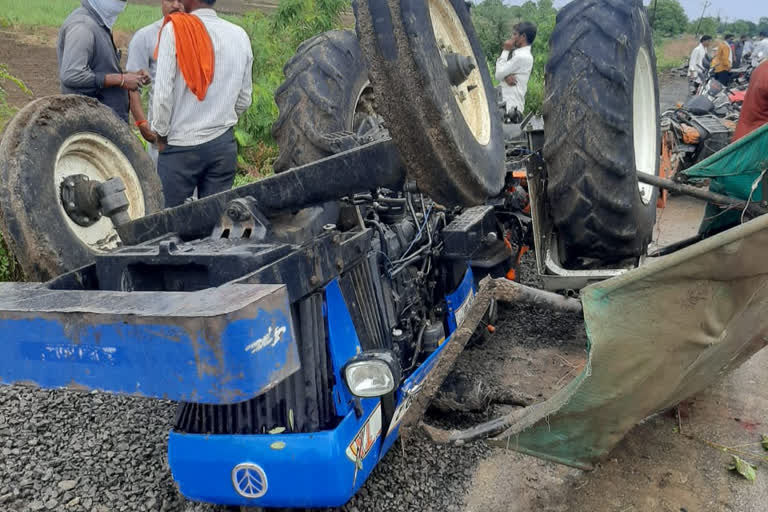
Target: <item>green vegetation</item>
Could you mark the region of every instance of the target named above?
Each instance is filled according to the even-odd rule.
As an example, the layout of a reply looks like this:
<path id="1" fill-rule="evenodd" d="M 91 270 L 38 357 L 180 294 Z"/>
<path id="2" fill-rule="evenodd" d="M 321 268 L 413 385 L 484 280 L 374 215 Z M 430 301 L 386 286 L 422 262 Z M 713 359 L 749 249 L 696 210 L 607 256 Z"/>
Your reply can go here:
<path id="1" fill-rule="evenodd" d="M 274 99 L 274 92 L 284 79 L 283 67 L 293 55 L 300 43 L 322 32 L 341 27 L 341 14 L 350 4 L 349 0 L 282 0 L 277 10 L 268 16 L 256 11 L 247 15 L 239 21 L 251 39 L 254 57 L 253 72 L 253 104 L 241 118 L 237 126 L 236 135 L 240 149 L 240 164 L 248 169 L 248 173 L 254 177 L 263 176 L 271 172 L 271 163 L 278 154 L 271 135 L 271 128 L 278 115 L 278 109 Z"/>
<path id="2" fill-rule="evenodd" d="M 687 60 L 687 56 L 679 56 L 672 54 L 674 53 L 667 50 L 670 44 L 670 40 L 665 40 L 663 39 L 658 42 L 655 42 L 655 50 L 657 66 L 657 73 L 662 73 L 683 66 Z"/>
<path id="3" fill-rule="evenodd" d="M 3 10 L 0 14 L 0 24 L 7 25 L 38 26 L 59 26 L 74 9 L 80 6 L 80 0 L 3 0 Z M 160 16 L 159 1 L 157 6 L 138 5 L 129 2 L 124 13 L 119 16 L 115 26 L 115 30 L 133 32 L 157 20 Z"/>
<path id="4" fill-rule="evenodd" d="M 678 0 L 653 0 L 649 8 L 652 25 L 656 34 L 664 36 L 674 36 L 679 35 L 685 32 L 689 25 L 689 21 L 685 12 Z"/>
<path id="5" fill-rule="evenodd" d="M 472 7 L 472 19 L 485 56 L 488 61 L 490 69 L 494 69 L 496 59 L 500 53 L 503 42 L 509 38 L 515 24 L 524 21 L 531 21 L 537 25 L 537 35 L 532 48 L 532 52 L 534 56 L 534 65 L 528 86 L 525 108 L 526 112 L 539 112 L 544 94 L 544 78 L 545 66 L 548 56 L 548 42 L 554 28 L 556 13 L 551 0 L 528 1 L 520 6 L 510 6 L 505 4 L 500 0 L 484 0 Z"/>
<path id="6" fill-rule="evenodd" d="M 650 0 L 647 6 L 651 17 L 653 27 L 656 33 L 665 37 L 674 37 L 685 33 L 699 35 L 707 34 L 712 36 L 730 34 L 737 36 L 745 35 L 751 37 L 756 36 L 762 31 L 768 31 L 768 17 L 761 17 L 758 23 L 741 19 L 730 22 L 724 18 L 707 16 L 689 20 L 678 0 Z"/>
<path id="7" fill-rule="evenodd" d="M 6 122 L 8 121 L 15 111 L 7 102 L 7 92 L 5 88 L 9 82 L 13 85 L 28 93 L 29 91 L 23 82 L 11 74 L 5 64 L 0 64 L 0 134 Z M 1 235 L 0 236 L 0 281 L 5 281 L 20 280 L 22 276 L 21 271 L 13 256 L 8 249 Z"/>
<path id="8" fill-rule="evenodd" d="M 0 63 L 0 133 L 5 124 L 12 116 L 15 112 L 14 108 L 7 103 L 7 92 L 5 88 L 9 83 L 14 86 L 17 87 L 26 93 L 31 95 L 31 92 L 21 80 L 11 74 L 5 64 Z"/>

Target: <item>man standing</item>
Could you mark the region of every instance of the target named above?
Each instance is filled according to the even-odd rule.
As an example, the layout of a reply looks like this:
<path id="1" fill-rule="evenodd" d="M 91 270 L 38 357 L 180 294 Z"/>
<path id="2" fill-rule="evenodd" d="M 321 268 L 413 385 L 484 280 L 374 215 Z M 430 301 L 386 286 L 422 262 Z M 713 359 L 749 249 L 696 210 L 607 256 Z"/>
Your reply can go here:
<path id="1" fill-rule="evenodd" d="M 128 56 L 126 65 L 128 69 L 148 69 L 150 78 L 154 82 L 156 71 L 156 61 L 154 57 L 154 52 L 157 46 L 160 33 L 165 18 L 175 12 L 182 12 L 184 8 L 181 0 L 161 0 L 161 9 L 163 17 L 150 25 L 142 28 L 135 33 L 128 47 Z M 145 116 L 141 100 L 141 94 L 137 91 L 131 91 L 130 96 L 130 110 L 136 124 L 140 131 L 142 136 L 148 143 L 147 150 L 156 166 L 158 155 L 154 134 L 150 127 L 152 96 L 151 89 L 149 95 L 149 102 L 147 115 Z"/>
<path id="2" fill-rule="evenodd" d="M 502 97 L 506 104 L 507 116 L 515 123 L 519 123 L 522 119 L 522 114 L 524 110 L 527 87 L 534 61 L 531 51 L 531 46 L 536 38 L 537 28 L 533 23 L 523 22 L 514 26 L 511 39 L 504 42 L 502 52 L 496 63 L 495 77 L 501 84 Z"/>
<path id="3" fill-rule="evenodd" d="M 752 54 L 752 66 L 756 68 L 768 57 L 768 32 L 762 30 L 759 35 L 759 41 L 754 44 Z"/>
<path id="4" fill-rule="evenodd" d="M 706 69 L 704 62 L 712 37 L 708 35 L 703 35 L 700 40 L 700 44 L 695 47 L 692 52 L 689 61 L 689 68 L 688 72 L 689 82 L 691 85 L 692 94 L 694 94 L 702 82 L 702 76 Z"/>
<path id="5" fill-rule="evenodd" d="M 720 41 L 717 45 L 715 57 L 712 59 L 711 66 L 715 79 L 725 86 L 728 82 L 730 78 L 731 62 L 731 49 L 728 40 L 734 36 L 730 35 L 726 35 L 725 41 Z"/>
<path id="6" fill-rule="evenodd" d="M 742 64 L 746 65 L 750 64 L 752 51 L 753 49 L 753 44 L 751 38 L 746 36 L 742 36 L 743 47 L 742 54 Z"/>
<path id="7" fill-rule="evenodd" d="M 764 61 L 752 73 L 741 110 L 740 116 L 734 136 L 734 141 L 739 139 L 747 135 L 753 131 L 768 123 L 768 61 Z"/>
<path id="8" fill-rule="evenodd" d="M 249 38 L 243 29 L 218 17 L 212 7 L 216 0 L 181 0 L 187 13 L 173 13 L 162 30 L 158 47 L 156 77 L 152 106 L 152 130 L 156 133 L 159 152 L 158 172 L 163 184 L 166 207 L 181 205 L 197 188 L 199 197 L 205 197 L 231 188 L 236 171 L 237 149 L 233 129 L 239 117 L 251 104 L 253 55 Z"/>
<path id="9" fill-rule="evenodd" d="M 139 86 L 148 84 L 150 79 L 145 70 L 124 73 L 120 65 L 120 54 L 114 42 L 111 30 L 118 16 L 126 7 L 126 0 L 81 0 L 81 6 L 73 11 L 64 22 L 59 31 L 57 45 L 57 53 L 62 94 L 79 94 L 95 98 L 113 110 L 118 117 L 128 122 L 129 100 L 127 91 L 135 91 Z"/>

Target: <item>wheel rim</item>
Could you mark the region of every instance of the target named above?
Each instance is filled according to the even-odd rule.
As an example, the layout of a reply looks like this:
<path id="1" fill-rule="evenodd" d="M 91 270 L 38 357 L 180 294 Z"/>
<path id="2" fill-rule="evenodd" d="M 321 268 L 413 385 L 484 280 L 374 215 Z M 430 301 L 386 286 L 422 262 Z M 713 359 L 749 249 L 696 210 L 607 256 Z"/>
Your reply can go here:
<path id="1" fill-rule="evenodd" d="M 657 146 L 657 120 L 654 81 L 650 57 L 646 49 L 642 47 L 638 53 L 635 66 L 633 90 L 633 131 L 635 166 L 638 173 L 656 175 L 656 165 L 659 153 Z M 642 203 L 648 205 L 652 198 L 654 187 L 638 181 L 638 187 Z"/>
<path id="2" fill-rule="evenodd" d="M 65 140 L 58 151 L 54 171 L 54 183 L 57 196 L 65 179 L 69 176 L 80 174 L 86 176 L 91 180 L 103 182 L 114 177 L 121 178 L 126 188 L 125 192 L 129 201 L 128 215 L 133 219 L 145 216 L 145 204 L 140 182 L 137 174 L 130 162 L 120 149 L 107 139 L 95 133 L 83 132 L 74 134 Z M 70 218 L 60 201 L 58 201 L 60 211 L 69 228 L 83 244 L 93 251 L 99 253 L 110 251 L 118 247 L 119 237 L 110 219 L 103 217 L 89 227 L 80 226 Z"/>
<path id="3" fill-rule="evenodd" d="M 479 69 L 475 67 L 465 81 L 457 86 L 452 86 L 455 99 L 464 119 L 477 142 L 482 145 L 487 145 L 490 140 L 491 132 L 490 111 L 484 85 Z M 454 53 L 474 59 L 474 53 L 468 37 L 451 3 L 446 0 L 429 0 L 428 5 L 433 31 L 441 53 Z M 475 63 L 477 67 L 486 63 Z M 447 64 L 443 55 L 444 64 Z"/>

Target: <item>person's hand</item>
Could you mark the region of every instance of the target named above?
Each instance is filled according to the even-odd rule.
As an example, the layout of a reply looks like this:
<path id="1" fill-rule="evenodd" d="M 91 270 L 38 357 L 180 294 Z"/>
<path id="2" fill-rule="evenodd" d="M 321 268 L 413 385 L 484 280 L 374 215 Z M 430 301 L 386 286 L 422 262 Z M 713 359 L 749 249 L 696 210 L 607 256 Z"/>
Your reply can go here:
<path id="1" fill-rule="evenodd" d="M 156 132 L 152 132 L 155 138 L 155 142 L 157 146 L 159 152 L 161 152 L 165 150 L 167 146 L 167 137 L 163 137 L 159 136 Z"/>
<path id="2" fill-rule="evenodd" d="M 515 42 L 511 39 L 507 39 L 503 44 L 503 49 L 506 51 L 511 51 L 515 49 Z"/>
<path id="3" fill-rule="evenodd" d="M 155 144 L 157 138 L 156 134 L 151 129 L 148 122 L 145 121 L 139 124 L 139 130 L 143 138 L 149 143 Z"/>
<path id="4" fill-rule="evenodd" d="M 515 75 L 508 75 L 504 80 L 508 85 L 513 86 L 517 85 L 517 81 Z"/>
<path id="5" fill-rule="evenodd" d="M 140 86 L 144 85 L 146 80 L 148 80 L 148 76 L 143 75 L 139 73 L 134 72 L 122 73 L 121 84 L 121 88 L 126 89 L 130 91 L 136 91 Z"/>
<path id="6" fill-rule="evenodd" d="M 149 74 L 146 70 L 142 69 L 137 72 L 137 74 L 141 76 L 141 81 L 142 79 L 141 86 L 145 86 L 150 84 L 152 80 Z"/>

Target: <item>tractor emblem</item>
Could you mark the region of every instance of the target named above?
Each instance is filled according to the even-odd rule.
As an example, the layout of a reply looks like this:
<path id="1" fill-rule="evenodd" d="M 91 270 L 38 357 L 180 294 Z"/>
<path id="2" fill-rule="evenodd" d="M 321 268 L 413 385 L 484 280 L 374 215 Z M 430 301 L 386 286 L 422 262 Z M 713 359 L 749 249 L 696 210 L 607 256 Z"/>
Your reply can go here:
<path id="1" fill-rule="evenodd" d="M 232 471 L 232 479 L 233 487 L 240 496 L 251 499 L 260 498 L 266 494 L 268 487 L 267 478 L 265 473 L 261 467 L 252 463 L 241 463 L 234 467 Z"/>

